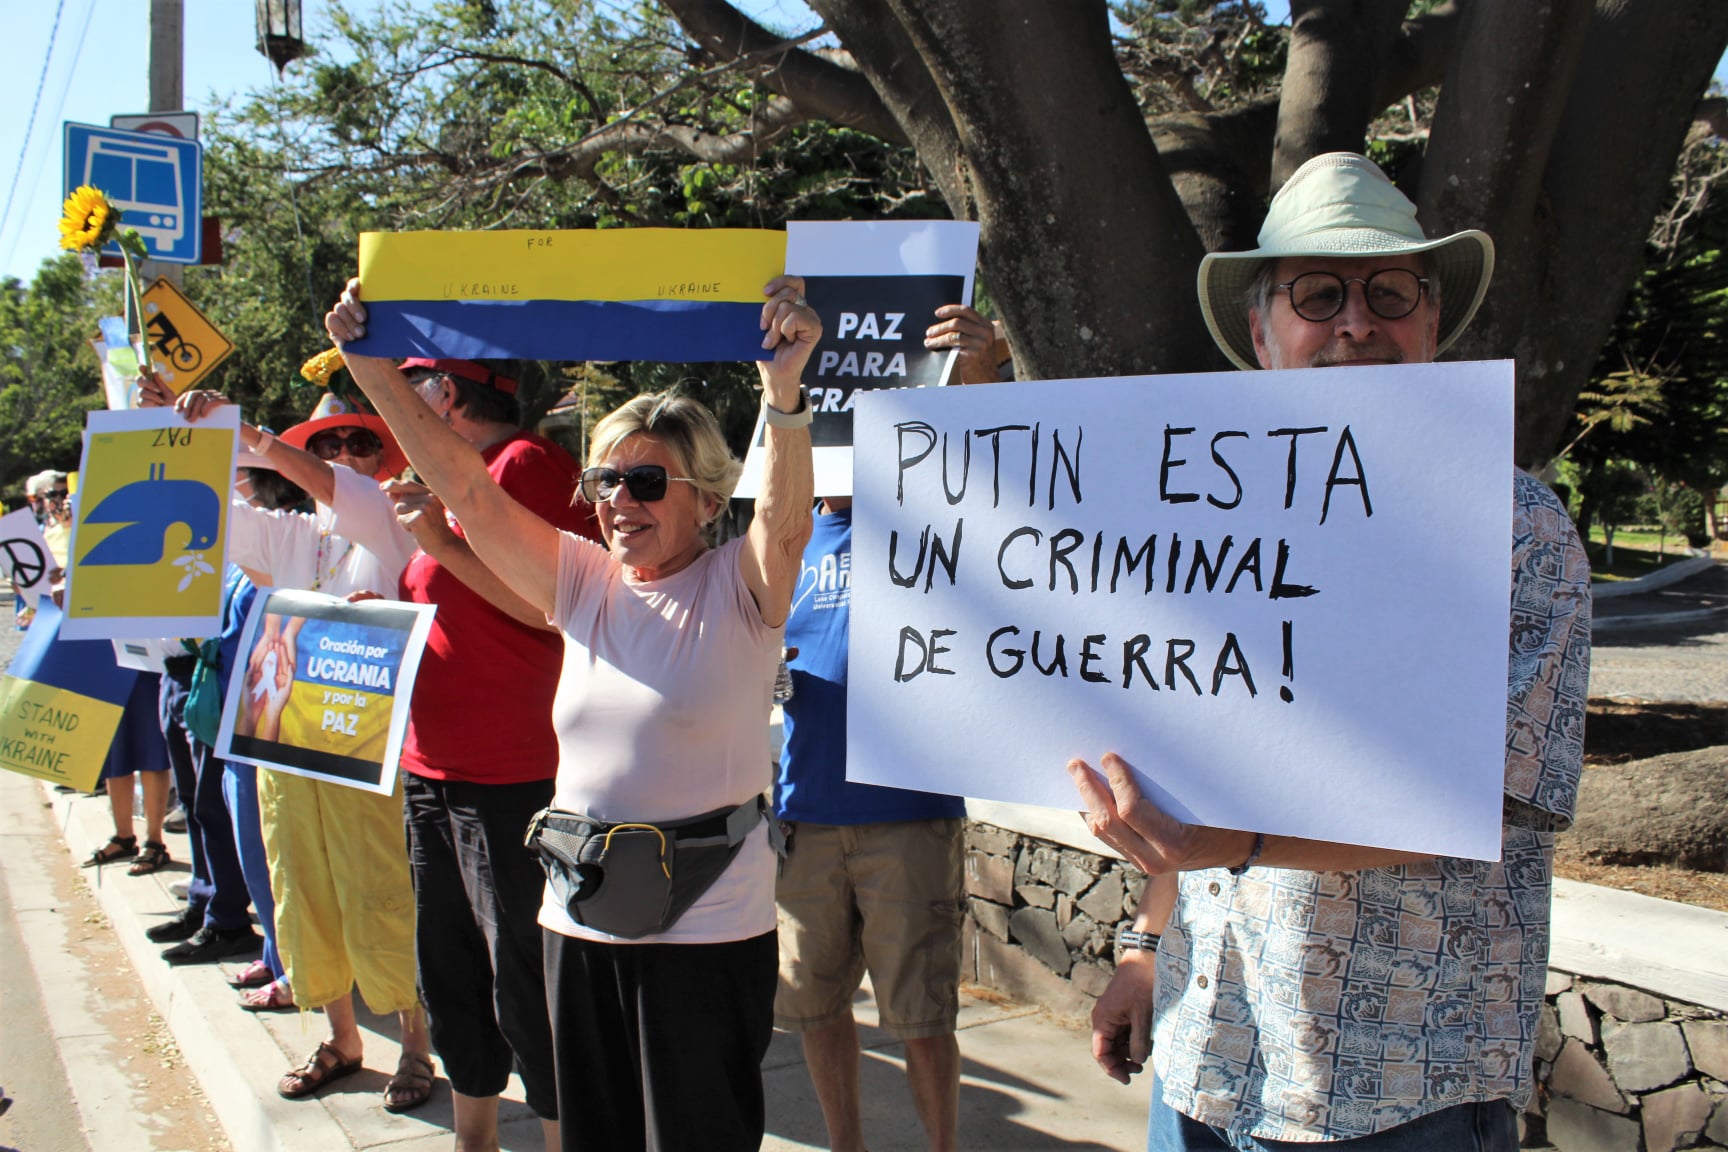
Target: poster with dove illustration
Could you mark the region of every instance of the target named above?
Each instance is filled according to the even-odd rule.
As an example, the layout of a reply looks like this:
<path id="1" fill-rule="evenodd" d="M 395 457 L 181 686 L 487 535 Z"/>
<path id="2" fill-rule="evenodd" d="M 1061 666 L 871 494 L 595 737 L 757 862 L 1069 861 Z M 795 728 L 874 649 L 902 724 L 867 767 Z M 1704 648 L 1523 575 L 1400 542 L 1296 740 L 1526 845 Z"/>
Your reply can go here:
<path id="1" fill-rule="evenodd" d="M 81 471 L 81 486 L 69 560 L 64 635 L 71 639 L 119 639 L 162 636 L 206 637 L 220 630 L 222 572 L 226 558 L 228 507 L 237 450 L 239 409 L 228 405 L 193 426 L 169 409 L 98 411 L 89 415 Z"/>

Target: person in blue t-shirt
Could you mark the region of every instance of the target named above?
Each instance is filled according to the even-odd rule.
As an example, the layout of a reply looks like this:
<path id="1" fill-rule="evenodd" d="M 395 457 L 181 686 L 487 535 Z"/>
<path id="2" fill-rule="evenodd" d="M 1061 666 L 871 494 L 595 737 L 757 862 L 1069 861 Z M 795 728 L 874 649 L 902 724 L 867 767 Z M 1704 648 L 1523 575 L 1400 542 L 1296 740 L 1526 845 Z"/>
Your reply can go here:
<path id="1" fill-rule="evenodd" d="M 956 1036 L 964 911 L 963 799 L 846 781 L 846 699 L 852 527 L 851 498 L 829 497 L 820 502 L 785 631 L 793 693 L 784 707 L 784 742 L 775 790 L 776 813 L 787 834 L 787 851 L 777 889 L 780 965 L 774 1025 L 799 1034 L 834 1152 L 856 1152 L 864 1147 L 859 1100 L 859 1043 L 851 1002 L 868 969 L 883 1029 L 904 1042 L 912 1097 L 932 1149 L 953 1149 L 957 1140 L 960 1058 Z M 926 347 L 959 349 L 959 378 L 967 384 L 996 380 L 996 335 L 990 323 L 969 308 L 950 304 L 937 312 L 939 323 L 926 331 Z"/>

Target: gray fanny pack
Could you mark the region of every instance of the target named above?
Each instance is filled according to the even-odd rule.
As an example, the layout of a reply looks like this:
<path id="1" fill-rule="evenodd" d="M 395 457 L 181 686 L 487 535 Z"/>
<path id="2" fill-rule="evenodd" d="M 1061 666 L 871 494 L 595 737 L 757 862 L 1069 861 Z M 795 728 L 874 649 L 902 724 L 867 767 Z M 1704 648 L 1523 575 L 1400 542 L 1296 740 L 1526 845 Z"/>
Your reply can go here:
<path id="1" fill-rule="evenodd" d="M 628 940 L 666 931 L 710 888 L 738 854 L 746 838 L 767 813 L 767 800 L 760 795 L 742 804 L 677 821 L 654 824 L 639 822 L 607 822 L 550 807 L 534 815 L 524 843 L 537 853 L 553 893 L 576 923 Z M 777 825 L 768 820 L 770 839 L 777 853 L 781 850 Z"/>

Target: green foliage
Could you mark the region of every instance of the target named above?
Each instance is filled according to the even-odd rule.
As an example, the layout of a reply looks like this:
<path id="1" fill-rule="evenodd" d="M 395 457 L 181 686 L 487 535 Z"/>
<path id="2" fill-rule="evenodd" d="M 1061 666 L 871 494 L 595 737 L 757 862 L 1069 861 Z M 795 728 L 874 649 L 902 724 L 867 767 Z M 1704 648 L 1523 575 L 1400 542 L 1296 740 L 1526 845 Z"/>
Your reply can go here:
<path id="1" fill-rule="evenodd" d="M 1670 481 L 1657 480 L 1637 504 L 1636 518 L 1639 523 L 1655 526 L 1660 530 L 1662 543 L 1671 537 L 1681 538 L 1694 545 L 1706 542 L 1703 498 L 1698 492 Z"/>
<path id="2" fill-rule="evenodd" d="M 1173 112 L 1207 112 L 1234 108 L 1276 93 L 1283 79 L 1289 43 L 1289 28 L 1268 24 L 1265 6 L 1254 2 L 1208 3 L 1201 0 L 1113 0 L 1109 7 L 1117 30 L 1117 58 L 1134 89 L 1143 114 L 1152 117 Z"/>
<path id="3" fill-rule="evenodd" d="M 206 198 L 227 231 L 225 266 L 188 273 L 188 292 L 238 346 L 213 380 L 260 419 L 279 428 L 305 417 L 317 394 L 297 377 L 299 363 L 327 346 L 320 319 L 353 270 L 356 239 L 361 230 L 616 227 L 781 227 L 786 219 L 922 218 L 948 215 L 911 150 L 814 121 L 758 134 L 761 114 L 773 99 L 750 72 L 696 59 L 680 28 L 655 4 L 549 0 L 452 0 L 425 11 L 380 10 L 366 19 L 333 5 L 336 38 L 281 83 L 220 111 L 206 131 Z M 524 412 L 531 424 L 573 389 L 588 393 L 590 421 L 638 391 L 677 387 L 701 396 L 714 408 L 735 447 L 742 448 L 756 417 L 755 372 L 749 365 L 667 365 L 643 363 L 586 367 L 545 364 L 498 366 L 520 377 Z"/>
<path id="4" fill-rule="evenodd" d="M 0 498 L 11 508 L 22 503 L 24 478 L 47 467 L 70 472 L 78 467 L 85 413 L 105 405 L 99 366 L 87 343 L 97 332 L 97 316 L 118 314 L 121 299 L 118 272 L 87 278 L 79 257 L 67 253 L 44 262 L 29 287 L 12 277 L 0 282 Z"/>
<path id="5" fill-rule="evenodd" d="M 1728 198 L 1718 188 L 1669 252 L 1651 248 L 1647 267 L 1636 283 L 1595 373 L 1596 386 L 1583 393 L 1577 415 L 1584 430 L 1603 425 L 1573 449 L 1586 466 L 1597 460 L 1620 459 L 1642 465 L 1661 478 L 1710 492 L 1728 481 Z M 1660 379 L 1661 407 L 1627 401 L 1634 392 L 1648 396 L 1650 383 Z M 1615 419 L 1604 413 L 1604 405 L 1616 397 L 1623 401 Z"/>

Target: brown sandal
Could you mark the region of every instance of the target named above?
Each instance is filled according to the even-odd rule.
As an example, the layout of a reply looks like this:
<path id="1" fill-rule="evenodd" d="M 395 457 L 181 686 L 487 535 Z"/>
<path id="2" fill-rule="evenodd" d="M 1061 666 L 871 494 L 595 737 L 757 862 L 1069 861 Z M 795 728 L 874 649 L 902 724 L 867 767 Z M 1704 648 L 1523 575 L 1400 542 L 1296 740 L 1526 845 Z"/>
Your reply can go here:
<path id="1" fill-rule="evenodd" d="M 402 1053 L 396 1072 L 386 1085 L 383 1095 L 383 1108 L 390 1113 L 406 1112 L 424 1104 L 432 1094 L 435 1075 L 431 1060 L 422 1054 Z"/>
<path id="2" fill-rule="evenodd" d="M 129 867 L 128 875 L 139 876 L 151 874 L 171 863 L 171 858 L 164 843 L 147 839 L 137 857 Z"/>
<path id="3" fill-rule="evenodd" d="M 138 855 L 136 836 L 124 837 L 114 835 L 104 844 L 93 851 L 83 863 L 83 867 L 99 867 L 105 864 L 133 857 Z"/>
<path id="4" fill-rule="evenodd" d="M 278 1083 L 278 1094 L 287 1099 L 299 1099 L 312 1095 L 331 1082 L 358 1072 L 362 1067 L 362 1060 L 345 1060 L 339 1051 L 327 1042 L 321 1042 L 312 1055 L 299 1067 L 285 1074 Z"/>

